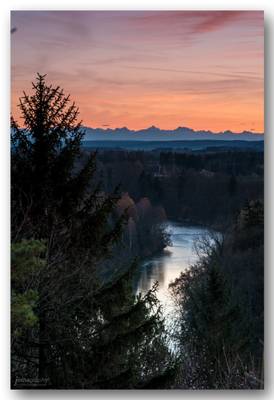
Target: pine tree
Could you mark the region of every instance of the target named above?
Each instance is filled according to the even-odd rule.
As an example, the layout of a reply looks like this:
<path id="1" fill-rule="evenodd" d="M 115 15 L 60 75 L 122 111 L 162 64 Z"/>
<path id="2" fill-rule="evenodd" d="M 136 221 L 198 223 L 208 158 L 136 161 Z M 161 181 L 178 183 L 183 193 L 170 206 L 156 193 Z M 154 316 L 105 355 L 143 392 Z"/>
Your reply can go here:
<path id="1" fill-rule="evenodd" d="M 31 95 L 24 94 L 19 103 L 24 122 L 23 129 L 12 118 L 12 162 L 11 166 L 12 230 L 12 241 L 19 244 L 23 239 L 42 240 L 45 245 L 45 264 L 39 274 L 35 289 L 35 327 L 27 332 L 16 348 L 22 365 L 26 357 L 36 349 L 36 373 L 40 380 L 48 379 L 52 388 L 132 387 L 138 385 L 145 377 L 149 379 L 159 372 L 157 368 L 147 367 L 151 373 L 145 373 L 146 355 L 150 350 L 155 356 L 160 346 L 165 352 L 164 363 L 166 367 L 168 354 L 161 338 L 159 317 L 152 291 L 143 299 L 132 296 L 131 276 L 126 274 L 111 283 L 103 284 L 98 277 L 99 262 L 110 256 L 112 248 L 119 240 L 125 220 L 124 214 L 118 219 L 113 217 L 119 195 L 117 190 L 110 195 L 103 192 L 99 184 L 95 182 L 96 157 L 92 153 L 84 163 L 81 151 L 81 142 L 84 132 L 78 119 L 78 110 L 60 88 L 47 85 L 45 76 L 38 74 Z M 158 329 L 157 343 L 152 337 Z M 110 373 L 109 360 L 112 360 L 112 373 Z M 148 327 L 153 335 L 147 335 Z M 13 371 L 13 381 L 17 372 Z M 132 343 L 130 337 L 136 340 Z"/>
<path id="2" fill-rule="evenodd" d="M 85 365 L 83 386 L 87 388 L 106 389 L 124 389 L 143 388 L 159 375 L 164 377 L 169 374 L 172 366 L 170 354 L 163 339 L 163 323 L 158 302 L 155 294 L 157 285 L 143 297 L 134 298 L 132 287 L 132 279 L 135 269 L 134 263 L 131 268 L 115 277 L 98 291 L 96 295 L 95 313 L 98 318 L 94 322 L 94 333 L 91 338 L 88 327 L 82 332 L 81 345 L 86 349 L 82 354 Z M 71 360 L 69 355 L 67 362 L 70 367 L 66 368 L 71 374 L 69 378 L 77 388 L 73 367 L 71 367 L 77 360 Z M 174 370 L 173 379 L 175 374 Z"/>

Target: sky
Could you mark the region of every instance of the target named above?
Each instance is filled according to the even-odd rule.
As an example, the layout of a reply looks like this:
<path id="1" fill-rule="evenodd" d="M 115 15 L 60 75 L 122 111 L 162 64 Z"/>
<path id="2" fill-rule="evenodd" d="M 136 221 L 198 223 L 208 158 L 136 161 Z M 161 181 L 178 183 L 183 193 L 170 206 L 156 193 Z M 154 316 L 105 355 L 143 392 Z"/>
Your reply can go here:
<path id="1" fill-rule="evenodd" d="M 137 130 L 154 125 L 162 129 L 173 129 L 184 126 L 198 130 L 210 130 L 214 132 L 229 130 L 236 132 L 245 131 L 264 132 L 264 17 L 261 11 L 14 11 L 11 14 L 11 27 L 14 31 L 11 35 L 11 112 L 20 123 L 18 100 L 24 91 L 31 93 L 31 82 L 35 80 L 36 73 L 47 74 L 48 82 L 62 87 L 79 106 L 80 116 L 85 126 L 107 128 L 126 127 Z"/>

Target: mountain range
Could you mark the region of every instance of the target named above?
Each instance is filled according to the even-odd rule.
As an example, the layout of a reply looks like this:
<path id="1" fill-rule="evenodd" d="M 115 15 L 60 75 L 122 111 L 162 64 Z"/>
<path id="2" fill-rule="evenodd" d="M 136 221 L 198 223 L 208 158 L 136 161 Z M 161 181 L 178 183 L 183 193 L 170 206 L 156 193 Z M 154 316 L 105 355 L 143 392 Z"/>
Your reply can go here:
<path id="1" fill-rule="evenodd" d="M 86 132 L 84 140 L 87 141 L 98 141 L 96 140 L 104 141 L 104 140 L 108 141 L 112 140 L 116 141 L 120 141 L 124 140 L 129 141 L 164 141 L 207 140 L 236 140 L 259 141 L 264 140 L 264 134 L 260 133 L 255 133 L 248 131 L 244 131 L 240 133 L 236 133 L 228 130 L 222 132 L 214 133 L 208 130 L 202 130 L 196 131 L 187 127 L 179 127 L 173 130 L 163 130 L 152 125 L 151 127 L 140 130 L 131 130 L 126 127 L 112 129 L 110 128 L 105 129 L 85 127 Z"/>

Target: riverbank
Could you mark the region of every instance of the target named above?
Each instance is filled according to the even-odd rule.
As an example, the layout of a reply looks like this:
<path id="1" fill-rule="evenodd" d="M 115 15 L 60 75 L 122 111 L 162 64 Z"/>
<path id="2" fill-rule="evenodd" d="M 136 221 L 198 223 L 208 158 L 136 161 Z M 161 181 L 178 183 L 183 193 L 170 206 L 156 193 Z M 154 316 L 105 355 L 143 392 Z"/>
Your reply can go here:
<path id="1" fill-rule="evenodd" d="M 153 285 L 157 280 L 159 285 L 157 296 L 163 308 L 164 315 L 170 314 L 174 307 L 170 298 L 169 289 L 169 284 L 180 276 L 181 272 L 185 270 L 192 264 L 196 262 L 198 257 L 194 248 L 194 244 L 199 237 L 208 233 L 208 229 L 201 226 L 192 226 L 173 221 L 168 221 L 166 225 L 166 231 L 170 233 L 171 245 L 167 246 L 161 253 L 147 258 L 140 262 L 139 272 L 136 284 L 136 293 L 146 293 Z"/>
<path id="2" fill-rule="evenodd" d="M 195 219 L 191 219 L 187 218 L 188 219 L 180 218 L 170 218 L 169 221 L 172 222 L 180 224 L 187 227 L 194 227 L 204 229 L 222 232 L 225 231 L 228 225 L 231 221 L 214 222 L 210 223 L 205 221 Z"/>

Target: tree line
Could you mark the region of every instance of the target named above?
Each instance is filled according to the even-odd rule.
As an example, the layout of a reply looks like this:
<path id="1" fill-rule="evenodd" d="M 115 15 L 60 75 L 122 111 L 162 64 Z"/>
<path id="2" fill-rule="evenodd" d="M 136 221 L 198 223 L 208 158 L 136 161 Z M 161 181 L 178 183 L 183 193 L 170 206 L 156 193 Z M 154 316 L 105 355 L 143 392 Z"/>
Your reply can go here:
<path id="1" fill-rule="evenodd" d="M 241 208 L 245 205 L 247 200 L 263 199 L 263 176 L 264 172 L 263 153 L 258 151 L 209 151 L 177 153 L 178 152 L 107 150 L 101 150 L 98 154 L 98 168 L 107 191 L 113 190 L 119 181 L 123 190 L 137 203 L 142 197 L 148 197 L 153 206 L 163 206 L 168 219 L 189 223 L 206 225 L 220 229 L 227 226 Z"/>

